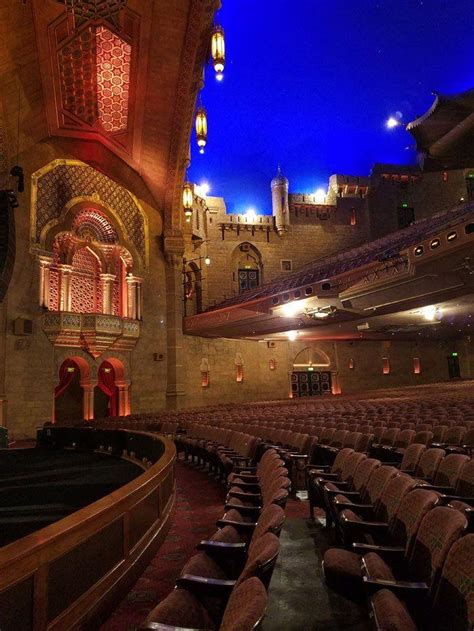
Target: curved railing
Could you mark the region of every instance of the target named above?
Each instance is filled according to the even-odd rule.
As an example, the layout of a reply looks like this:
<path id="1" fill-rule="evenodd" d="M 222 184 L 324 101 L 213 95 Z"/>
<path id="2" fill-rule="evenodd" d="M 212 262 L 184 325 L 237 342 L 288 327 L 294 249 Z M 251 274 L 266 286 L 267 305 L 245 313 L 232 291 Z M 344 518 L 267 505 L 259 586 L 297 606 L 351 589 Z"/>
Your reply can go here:
<path id="1" fill-rule="evenodd" d="M 143 467 L 144 472 L 131 482 L 99 500 L 59 521 L 0 549 L 0 631 L 19 631 L 68 630 L 81 627 L 94 628 L 126 592 L 131 583 L 137 578 L 163 541 L 168 531 L 175 500 L 175 481 L 174 472 L 176 452 L 173 442 L 164 437 L 149 433 L 120 430 L 113 431 L 76 428 L 48 428 L 40 432 L 40 444 L 72 449 L 88 448 L 129 458 Z"/>

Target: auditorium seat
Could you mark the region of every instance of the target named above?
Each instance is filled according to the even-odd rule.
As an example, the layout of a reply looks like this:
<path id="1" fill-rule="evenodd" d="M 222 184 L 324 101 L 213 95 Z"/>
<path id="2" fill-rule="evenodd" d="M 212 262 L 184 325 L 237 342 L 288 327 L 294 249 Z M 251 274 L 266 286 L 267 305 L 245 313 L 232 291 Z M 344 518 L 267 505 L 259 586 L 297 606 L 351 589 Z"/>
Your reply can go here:
<path id="1" fill-rule="evenodd" d="M 221 607 L 225 606 L 221 621 L 215 611 L 215 607 L 209 611 L 205 605 L 206 595 L 212 590 L 197 592 L 178 587 L 148 615 L 146 622 L 140 626 L 140 631 L 161 631 L 196 630 L 200 629 L 226 631 L 251 631 L 258 626 L 264 615 L 267 604 L 268 597 L 264 586 L 258 578 L 252 577 L 238 584 L 232 591 L 226 605 L 225 595 L 216 592 L 213 599 L 220 601 Z"/>
<path id="2" fill-rule="evenodd" d="M 452 544 L 447 555 L 439 580 L 434 576 L 434 588 L 430 590 L 429 601 L 420 595 L 422 588 L 416 584 L 410 584 L 397 588 L 390 585 L 389 589 L 382 588 L 374 593 L 370 599 L 370 609 L 373 623 L 376 631 L 417 631 L 422 628 L 432 631 L 470 631 L 474 626 L 473 584 L 474 580 L 474 534 L 468 534 Z"/>
<path id="3" fill-rule="evenodd" d="M 407 493 L 402 499 L 398 510 L 387 531 L 386 537 L 383 545 L 354 542 L 349 550 L 337 548 L 331 548 L 325 552 L 322 565 L 327 585 L 332 589 L 342 594 L 350 599 L 359 600 L 364 598 L 365 594 L 362 583 L 362 559 L 364 552 L 377 552 L 383 559 L 394 559 L 395 563 L 402 553 L 408 559 L 417 533 L 422 520 L 427 513 L 439 503 L 439 495 L 435 492 L 422 489 L 414 489 Z"/>
<path id="4" fill-rule="evenodd" d="M 403 497 L 415 487 L 416 483 L 414 479 L 403 474 L 398 474 L 389 479 L 373 506 L 356 505 L 337 512 L 337 526 L 343 543 L 348 546 L 355 541 L 374 542 L 386 540 L 391 520 L 394 519 Z"/>

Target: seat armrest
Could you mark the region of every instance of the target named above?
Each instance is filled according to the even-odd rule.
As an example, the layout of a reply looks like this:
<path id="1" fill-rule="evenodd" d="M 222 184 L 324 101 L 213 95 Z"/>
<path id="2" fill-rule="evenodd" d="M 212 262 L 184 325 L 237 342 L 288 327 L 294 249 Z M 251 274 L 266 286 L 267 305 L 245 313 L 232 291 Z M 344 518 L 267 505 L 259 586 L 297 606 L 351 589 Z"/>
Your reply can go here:
<path id="1" fill-rule="evenodd" d="M 257 471 L 257 467 L 247 466 L 249 467 L 236 467 L 234 468 L 234 472 L 238 474 L 244 474 L 248 473 L 255 472 Z M 258 476 L 253 476 L 256 477 Z"/>
<path id="2" fill-rule="evenodd" d="M 177 627 L 156 622 L 144 622 L 139 628 L 138 626 L 138 631 L 201 631 L 197 628 L 185 627 Z"/>
<path id="3" fill-rule="evenodd" d="M 246 543 L 232 543 L 220 542 L 208 540 L 203 540 L 197 545 L 197 549 L 204 551 L 209 554 L 214 556 L 227 555 L 236 555 L 240 556 L 245 553 L 246 547 Z"/>
<path id="4" fill-rule="evenodd" d="M 324 472 L 331 470 L 329 465 L 319 465 L 313 464 L 315 465 L 310 464 L 306 466 L 307 471 L 312 471 L 310 470 Z"/>
<path id="5" fill-rule="evenodd" d="M 230 484 L 229 482 L 229 487 L 238 487 L 242 489 L 242 491 L 253 493 L 256 493 L 260 495 L 259 490 L 260 492 L 260 486 L 258 483 L 242 482 L 231 482 Z"/>
<path id="6" fill-rule="evenodd" d="M 358 554 L 362 555 L 366 554 L 370 552 L 374 552 L 378 554 L 382 557 L 394 558 L 398 558 L 404 555 L 405 551 L 404 547 L 400 546 L 385 546 L 370 544 L 361 543 L 355 542 L 357 543 L 352 543 L 352 551 Z"/>
<path id="7" fill-rule="evenodd" d="M 306 460 L 310 457 L 307 454 L 293 453 L 289 456 L 293 459 Z"/>
<path id="8" fill-rule="evenodd" d="M 441 494 L 441 498 L 440 498 L 442 503 L 449 503 L 449 502 L 457 500 L 463 502 L 472 506 L 474 506 L 474 497 L 466 497 L 454 495 L 446 494 Z"/>
<path id="9" fill-rule="evenodd" d="M 373 505 L 369 504 L 344 503 L 338 500 L 334 500 L 333 504 L 339 511 L 343 511 L 346 508 L 352 510 L 357 513 L 361 513 L 363 515 L 372 515 L 374 511 Z"/>
<path id="10" fill-rule="evenodd" d="M 388 523 L 384 522 L 366 521 L 363 520 L 359 521 L 350 519 L 341 514 L 341 523 L 344 529 L 357 530 L 362 530 L 365 532 L 373 533 L 386 532 L 388 528 Z"/>
<path id="11" fill-rule="evenodd" d="M 216 522 L 216 524 L 219 528 L 223 528 L 226 526 L 231 526 L 235 528 L 238 532 L 242 531 L 242 532 L 251 534 L 255 528 L 258 522 L 239 522 L 231 520 L 221 519 Z"/>
<path id="12" fill-rule="evenodd" d="M 224 598 L 228 598 L 236 583 L 236 580 L 225 580 L 208 578 L 186 574 L 177 579 L 176 584 L 177 587 L 182 587 L 191 591 L 196 595 L 215 596 Z"/>
<path id="13" fill-rule="evenodd" d="M 232 491 L 228 493 L 227 498 L 230 502 L 233 497 L 241 499 L 245 501 L 258 502 L 262 500 L 262 497 L 260 493 L 252 493 Z"/>
<path id="14" fill-rule="evenodd" d="M 237 504 L 227 503 L 225 505 L 225 510 L 235 509 L 242 513 L 243 515 L 247 515 L 254 516 L 258 517 L 261 511 L 262 506 L 254 506 L 250 507 L 246 506 L 241 506 Z"/>
<path id="15" fill-rule="evenodd" d="M 427 593 L 429 588 L 427 584 L 423 582 L 395 581 L 376 579 L 369 576 L 363 576 L 363 585 L 370 595 L 381 589 L 388 589 L 403 599 L 403 598 L 415 593 L 419 595 L 422 593 Z"/>

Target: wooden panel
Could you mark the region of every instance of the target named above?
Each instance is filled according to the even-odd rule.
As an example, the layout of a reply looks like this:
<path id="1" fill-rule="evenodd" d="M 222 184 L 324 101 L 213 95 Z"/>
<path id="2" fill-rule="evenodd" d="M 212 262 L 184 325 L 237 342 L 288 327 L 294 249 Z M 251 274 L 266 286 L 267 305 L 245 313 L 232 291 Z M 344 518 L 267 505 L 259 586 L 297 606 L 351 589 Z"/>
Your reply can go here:
<path id="1" fill-rule="evenodd" d="M 159 491 L 154 490 L 130 511 L 129 542 L 130 548 L 134 548 L 135 546 L 151 527 L 159 518 Z"/>
<path id="2" fill-rule="evenodd" d="M 28 631 L 32 629 L 33 621 L 33 586 L 34 582 L 33 577 L 30 577 L 0 592 L 0 627 L 1 631 Z"/>
<path id="3" fill-rule="evenodd" d="M 81 596 L 123 559 L 123 519 L 119 519 L 114 522 L 91 537 L 82 542 L 50 565 L 49 578 L 48 620 L 51 621 Z"/>

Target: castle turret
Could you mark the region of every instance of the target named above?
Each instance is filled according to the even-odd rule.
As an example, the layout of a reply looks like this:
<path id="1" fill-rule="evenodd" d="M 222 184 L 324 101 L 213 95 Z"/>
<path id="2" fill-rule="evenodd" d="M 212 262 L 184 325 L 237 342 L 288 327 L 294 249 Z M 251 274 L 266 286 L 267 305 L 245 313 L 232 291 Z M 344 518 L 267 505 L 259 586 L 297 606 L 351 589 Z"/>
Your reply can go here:
<path id="1" fill-rule="evenodd" d="M 276 227 L 277 231 L 280 236 L 287 232 L 290 224 L 289 207 L 289 199 L 288 195 L 289 187 L 289 182 L 287 178 L 282 175 L 279 166 L 277 176 L 271 181 L 272 197 L 272 213 L 276 220 Z"/>

